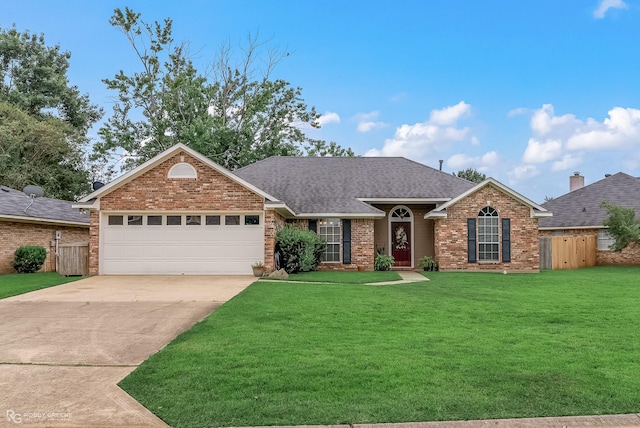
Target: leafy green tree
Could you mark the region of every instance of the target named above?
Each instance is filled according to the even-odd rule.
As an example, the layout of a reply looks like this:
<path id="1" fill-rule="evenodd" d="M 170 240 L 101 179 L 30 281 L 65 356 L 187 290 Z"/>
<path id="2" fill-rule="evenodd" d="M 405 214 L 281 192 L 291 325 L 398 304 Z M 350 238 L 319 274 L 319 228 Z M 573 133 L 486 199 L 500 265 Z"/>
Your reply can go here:
<path id="1" fill-rule="evenodd" d="M 43 35 L 32 34 L 28 31 L 21 33 L 14 27 L 8 30 L 0 28 L 0 100 L 13 104 L 34 117 L 56 117 L 68 123 L 82 135 L 97 121 L 102 117 L 102 112 L 97 106 L 90 103 L 88 95 L 80 93 L 77 87 L 70 85 L 67 75 L 71 53 L 61 50 L 59 45 L 51 47 L 47 46 Z"/>
<path id="2" fill-rule="evenodd" d="M 173 44 L 171 19 L 151 24 L 142 21 L 140 13 L 127 9 L 115 9 L 109 23 L 126 36 L 141 64 L 141 70 L 130 75 L 120 71 L 114 78 L 103 80 L 108 88 L 119 93 L 112 115 L 99 132 L 103 140 L 95 144 L 92 159 L 122 163 L 123 169 L 135 167 L 178 142 L 182 142 L 229 169 L 235 169 L 273 155 L 300 155 L 306 152 L 315 155 L 348 155 L 354 153 L 349 149 L 343 149 L 335 144 L 307 138 L 302 129 L 308 127 L 317 128 L 320 115 L 303 101 L 300 88 L 293 87 L 284 80 L 270 78 L 272 68 L 288 54 L 270 50 L 261 77 L 257 77 L 260 44 L 254 37 L 243 51 L 242 60 L 236 64 L 229 46 L 223 46 L 209 74 L 200 73 L 193 64 L 186 44 Z"/>
<path id="3" fill-rule="evenodd" d="M 89 174 L 85 168 L 83 153 L 77 143 L 67 137 L 76 133 L 70 124 L 52 117 L 38 118 L 31 115 L 12 104 L 0 101 L 0 184 L 17 189 L 21 189 L 28 184 L 34 184 L 43 187 L 46 196 L 69 200 L 73 200 L 90 191 Z"/>
<path id="4" fill-rule="evenodd" d="M 88 173 L 84 163 L 84 150 L 88 144 L 87 131 L 102 115 L 101 109 L 90 103 L 88 95 L 81 94 L 76 86 L 71 85 L 67 77 L 70 53 L 61 50 L 58 45 L 51 47 L 46 45 L 44 36 L 19 31 L 14 27 L 8 30 L 0 28 L 0 184 L 20 189 L 27 184 L 35 184 L 44 188 L 47 196 L 72 200 L 90 190 Z"/>
<path id="5" fill-rule="evenodd" d="M 614 251 L 619 252 L 632 243 L 640 243 L 640 220 L 635 218 L 635 209 L 622 206 L 613 205 L 605 201 L 600 205 L 607 210 L 608 216 L 603 223 L 608 229 L 608 234 L 615 239 L 615 244 L 610 248 Z"/>
<path id="6" fill-rule="evenodd" d="M 462 178 L 475 183 L 480 183 L 486 179 L 486 175 L 480 172 L 473 168 L 469 168 L 457 172 L 457 177 Z"/>

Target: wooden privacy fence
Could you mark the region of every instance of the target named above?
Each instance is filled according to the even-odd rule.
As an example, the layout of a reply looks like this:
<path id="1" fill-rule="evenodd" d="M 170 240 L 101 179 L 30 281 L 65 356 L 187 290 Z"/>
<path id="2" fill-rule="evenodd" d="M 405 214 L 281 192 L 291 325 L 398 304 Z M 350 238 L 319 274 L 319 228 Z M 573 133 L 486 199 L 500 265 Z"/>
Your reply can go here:
<path id="1" fill-rule="evenodd" d="M 540 238 L 540 268 L 557 270 L 564 269 L 573 269 L 594 266 L 596 265 L 597 237 L 593 236 L 563 237 L 565 236 L 548 236 Z"/>
<path id="2" fill-rule="evenodd" d="M 88 275 L 89 255 L 89 243 L 66 243 L 58 245 L 58 260 L 57 269 L 59 274 L 63 276 L 73 276 Z"/>

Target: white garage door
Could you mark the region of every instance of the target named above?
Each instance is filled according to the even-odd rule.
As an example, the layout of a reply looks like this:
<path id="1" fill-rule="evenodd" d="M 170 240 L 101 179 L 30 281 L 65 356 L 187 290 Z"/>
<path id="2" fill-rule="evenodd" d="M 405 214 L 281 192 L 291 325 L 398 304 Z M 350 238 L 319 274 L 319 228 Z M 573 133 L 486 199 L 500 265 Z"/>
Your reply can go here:
<path id="1" fill-rule="evenodd" d="M 164 214 L 158 213 L 128 214 L 103 214 L 101 229 L 101 274 L 166 274 L 170 275 L 191 274 L 195 275 L 218 274 L 227 274 L 232 275 L 252 273 L 251 264 L 264 259 L 264 232 L 263 217 L 257 213 L 223 214 Z"/>

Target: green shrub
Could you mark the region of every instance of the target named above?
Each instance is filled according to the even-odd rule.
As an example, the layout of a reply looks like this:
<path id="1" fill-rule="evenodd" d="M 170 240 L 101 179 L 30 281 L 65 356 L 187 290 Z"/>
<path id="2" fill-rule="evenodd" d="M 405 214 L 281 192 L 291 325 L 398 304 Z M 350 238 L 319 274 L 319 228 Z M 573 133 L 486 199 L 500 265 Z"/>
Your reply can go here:
<path id="1" fill-rule="evenodd" d="M 425 256 L 419 260 L 418 266 L 424 270 L 425 271 L 438 271 L 438 263 L 430 256 Z"/>
<path id="2" fill-rule="evenodd" d="M 389 271 L 391 267 L 395 261 L 393 257 L 391 256 L 379 253 L 376 257 L 374 261 L 374 270 L 379 271 Z"/>
<path id="3" fill-rule="evenodd" d="M 287 225 L 276 234 L 276 244 L 281 256 L 281 266 L 289 273 L 306 272 L 315 270 L 320 261 L 321 254 L 325 251 L 326 247 L 325 240 L 312 231 L 299 228 L 292 225 Z"/>
<path id="4" fill-rule="evenodd" d="M 42 266 L 46 258 L 46 249 L 41 246 L 20 246 L 15 252 L 13 267 L 18 273 L 30 273 L 37 272 Z"/>

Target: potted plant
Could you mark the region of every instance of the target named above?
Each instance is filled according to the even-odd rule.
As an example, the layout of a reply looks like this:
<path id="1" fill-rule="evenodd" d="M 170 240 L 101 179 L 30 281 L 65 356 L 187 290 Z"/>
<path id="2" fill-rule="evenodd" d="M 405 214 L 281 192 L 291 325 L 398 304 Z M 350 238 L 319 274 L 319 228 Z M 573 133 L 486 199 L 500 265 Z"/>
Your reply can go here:
<path id="1" fill-rule="evenodd" d="M 421 258 L 418 263 L 419 267 L 423 268 L 424 271 L 437 271 L 438 269 L 438 263 L 430 256 L 426 256 L 422 258 Z"/>
<path id="2" fill-rule="evenodd" d="M 254 276 L 259 277 L 263 276 L 264 275 L 265 267 L 263 262 L 259 261 L 251 265 L 253 266 L 252 267 Z"/>

